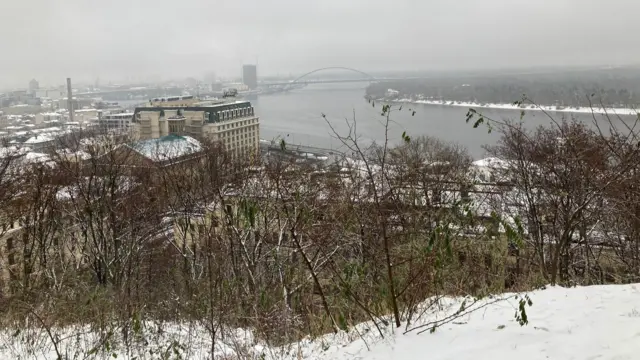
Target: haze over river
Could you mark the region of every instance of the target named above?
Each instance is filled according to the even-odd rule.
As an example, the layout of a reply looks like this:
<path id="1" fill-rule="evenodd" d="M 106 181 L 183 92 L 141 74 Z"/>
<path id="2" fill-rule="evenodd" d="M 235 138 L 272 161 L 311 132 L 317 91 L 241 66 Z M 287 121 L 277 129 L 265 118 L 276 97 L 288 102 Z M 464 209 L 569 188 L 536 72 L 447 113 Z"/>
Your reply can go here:
<path id="1" fill-rule="evenodd" d="M 288 92 L 261 96 L 251 100 L 261 121 L 261 138 L 270 140 L 280 136 L 285 138 L 286 142 L 335 149 L 340 149 L 340 144 L 323 118 L 323 112 L 339 134 L 346 134 L 348 130 L 344 119 L 354 120 L 354 113 L 357 124 L 357 132 L 363 142 L 383 141 L 384 137 L 383 117 L 380 116 L 381 104 L 376 104 L 375 108 L 364 99 L 366 84 L 319 84 Z M 473 128 L 471 124 L 465 123 L 467 108 L 418 104 L 402 104 L 404 110 L 400 112 L 394 111 L 391 116 L 392 122 L 389 137 L 392 142 L 398 143 L 404 130 L 411 136 L 428 135 L 450 142 L 455 142 L 466 147 L 474 158 L 479 159 L 485 155 L 482 145 L 495 143 L 499 136 L 498 132 L 488 133 L 485 127 Z M 552 122 L 543 112 L 530 111 L 525 114 L 524 120 L 527 126 L 532 128 Z M 519 119 L 520 111 L 483 109 L 483 113 L 495 119 Z M 593 124 L 592 114 L 574 114 L 550 113 L 557 120 L 567 117 L 573 116 L 582 121 Z M 601 115 L 597 115 L 605 129 L 609 127 Z M 416 111 L 414 116 L 407 110 L 410 108 Z M 630 115 L 629 120 L 635 119 Z"/>

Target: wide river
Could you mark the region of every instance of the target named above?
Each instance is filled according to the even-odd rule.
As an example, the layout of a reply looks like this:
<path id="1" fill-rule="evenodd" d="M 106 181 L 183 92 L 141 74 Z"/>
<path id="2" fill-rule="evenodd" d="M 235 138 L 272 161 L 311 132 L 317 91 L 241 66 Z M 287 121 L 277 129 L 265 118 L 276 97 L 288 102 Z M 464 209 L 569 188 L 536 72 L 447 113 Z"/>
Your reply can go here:
<path id="1" fill-rule="evenodd" d="M 384 118 L 380 116 L 381 107 L 377 103 L 375 108 L 364 99 L 366 84 L 319 84 L 288 92 L 261 96 L 256 99 L 251 100 L 261 121 L 261 138 L 269 140 L 279 137 L 285 138 L 288 143 L 300 144 L 333 149 L 340 149 L 340 143 L 321 114 L 326 114 L 327 119 L 340 135 L 348 134 L 348 128 L 345 119 L 351 123 L 356 122 L 356 131 L 362 142 L 384 141 Z M 467 148 L 472 156 L 477 159 L 486 155 L 482 145 L 495 143 L 499 136 L 496 132 L 489 134 L 486 128 L 481 127 L 474 129 L 471 124 L 465 123 L 467 108 L 432 105 L 414 104 L 403 104 L 403 111 L 392 112 L 389 139 L 393 142 L 398 142 L 404 130 L 410 136 L 428 135 L 450 142 L 455 142 Z M 543 124 L 551 124 L 551 119 L 541 112 L 528 111 L 523 119 L 527 127 L 533 128 Z M 483 109 L 483 113 L 495 119 L 519 119 L 521 112 L 510 110 L 495 110 Z M 593 123 L 592 114 L 565 114 L 551 113 L 558 120 L 567 117 L 573 116 L 582 121 Z M 606 128 L 609 128 L 602 116 L 597 116 Z M 416 111 L 413 117 L 409 108 Z"/>

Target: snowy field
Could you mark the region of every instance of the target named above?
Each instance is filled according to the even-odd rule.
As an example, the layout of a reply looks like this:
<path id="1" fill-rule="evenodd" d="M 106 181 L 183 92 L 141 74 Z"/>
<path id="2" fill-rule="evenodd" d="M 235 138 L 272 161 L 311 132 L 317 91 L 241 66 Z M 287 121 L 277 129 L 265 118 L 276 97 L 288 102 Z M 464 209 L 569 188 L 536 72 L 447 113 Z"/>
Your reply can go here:
<path id="1" fill-rule="evenodd" d="M 428 105 L 451 106 L 479 109 L 483 108 L 490 109 L 537 111 L 557 112 L 568 113 L 604 114 L 625 116 L 638 114 L 638 109 L 630 108 L 604 108 L 596 106 L 592 108 L 588 107 L 568 107 L 560 108 L 555 106 L 541 105 L 525 105 L 525 108 L 512 104 L 499 104 L 489 103 L 483 104 L 472 102 L 444 101 L 445 100 L 422 100 L 401 99 L 393 101 L 400 103 L 411 103 Z"/>
<path id="2" fill-rule="evenodd" d="M 309 339 L 280 348 L 271 348 L 253 340 L 249 332 L 236 330 L 234 334 L 216 345 L 216 355 L 230 355 L 239 350 L 242 359 L 386 359 L 407 360 L 412 359 L 499 360 L 560 359 L 564 360 L 615 359 L 640 359 L 640 284 L 569 288 L 553 287 L 528 293 L 533 305 L 526 307 L 529 324 L 521 327 L 514 317 L 519 301 L 512 293 L 474 303 L 469 300 L 461 316 L 442 325 L 432 333 L 431 328 L 434 321 L 440 321 L 460 309 L 461 299 L 441 299 L 436 311 L 431 300 L 423 305 L 424 314 L 420 320 L 397 329 L 378 323 L 384 338 L 373 323 L 360 324 L 347 333 L 332 334 L 313 340 Z M 85 357 L 93 341 L 85 336 L 82 343 L 72 339 L 58 344 L 59 349 L 72 351 L 81 356 L 68 358 L 162 359 L 162 353 L 174 353 L 171 344 L 183 343 L 186 347 L 179 347 L 180 359 L 209 359 L 211 345 L 202 329 L 174 325 L 165 329 L 162 336 L 135 351 L 126 352 L 117 350 Z M 43 332 L 38 343 L 38 354 L 27 354 L 23 346 L 14 342 L 22 336 L 5 334 L 1 337 L 0 359 L 55 359 L 55 353 Z M 427 326 L 407 332 L 409 328 L 427 324 Z M 146 330 L 151 331 L 153 326 L 147 326 Z"/>

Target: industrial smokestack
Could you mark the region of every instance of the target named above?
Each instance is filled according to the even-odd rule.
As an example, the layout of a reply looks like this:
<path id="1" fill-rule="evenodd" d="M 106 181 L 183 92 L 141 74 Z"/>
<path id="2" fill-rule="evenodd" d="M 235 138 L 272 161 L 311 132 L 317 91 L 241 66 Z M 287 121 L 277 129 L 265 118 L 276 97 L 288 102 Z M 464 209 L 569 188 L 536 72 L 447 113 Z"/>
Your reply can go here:
<path id="1" fill-rule="evenodd" d="M 72 93 L 71 81 L 71 78 L 67 78 L 67 90 L 69 117 L 69 121 L 72 122 L 74 121 L 73 100 Z"/>

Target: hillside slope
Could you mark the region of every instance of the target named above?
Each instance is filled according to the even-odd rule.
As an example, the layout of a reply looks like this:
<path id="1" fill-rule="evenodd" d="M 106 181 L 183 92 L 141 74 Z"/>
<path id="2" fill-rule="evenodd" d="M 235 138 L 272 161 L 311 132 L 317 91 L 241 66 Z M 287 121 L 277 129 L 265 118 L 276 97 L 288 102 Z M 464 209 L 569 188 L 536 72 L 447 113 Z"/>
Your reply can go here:
<path id="1" fill-rule="evenodd" d="M 640 285 L 631 285 L 599 286 L 572 288 L 553 287 L 529 293 L 534 305 L 527 308 L 529 324 L 521 327 L 514 319 L 514 307 L 518 306 L 515 299 L 491 305 L 443 326 L 433 333 L 427 331 L 421 334 L 414 332 L 403 335 L 401 331 L 382 339 L 367 344 L 361 339 L 342 347 L 333 347 L 321 355 L 310 357 L 324 359 L 392 359 L 399 360 L 422 359 L 453 359 L 458 360 L 475 359 L 508 360 L 549 359 L 640 359 Z"/>

